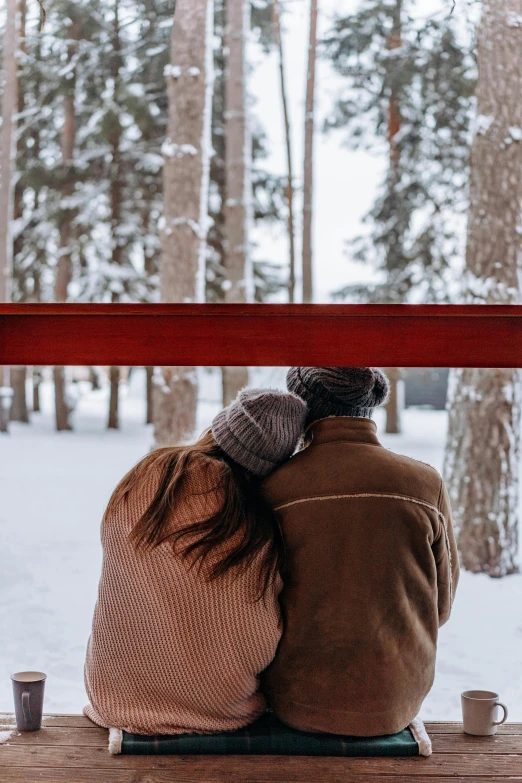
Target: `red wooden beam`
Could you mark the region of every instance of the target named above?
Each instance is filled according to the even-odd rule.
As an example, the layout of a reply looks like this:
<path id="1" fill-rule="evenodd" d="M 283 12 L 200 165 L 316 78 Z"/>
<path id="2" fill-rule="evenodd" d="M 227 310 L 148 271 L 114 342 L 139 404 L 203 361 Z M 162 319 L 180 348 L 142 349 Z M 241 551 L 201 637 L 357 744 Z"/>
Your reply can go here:
<path id="1" fill-rule="evenodd" d="M 268 366 L 298 364 L 307 365 L 489 367 L 522 367 L 522 306 L 474 305 L 120 305 L 32 304 L 28 305 L 0 305 L 0 364 L 43 365 L 251 365 Z"/>

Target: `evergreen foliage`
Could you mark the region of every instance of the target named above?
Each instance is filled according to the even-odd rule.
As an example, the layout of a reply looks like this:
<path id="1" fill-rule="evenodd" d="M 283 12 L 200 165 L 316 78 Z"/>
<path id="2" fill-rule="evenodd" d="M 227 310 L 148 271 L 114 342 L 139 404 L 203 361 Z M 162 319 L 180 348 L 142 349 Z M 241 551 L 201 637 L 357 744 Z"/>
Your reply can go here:
<path id="1" fill-rule="evenodd" d="M 170 38 L 175 0 L 48 0 L 46 27 L 38 34 L 38 8 L 30 4 L 25 25 L 20 75 L 21 112 L 18 137 L 13 301 L 51 301 L 60 244 L 60 228 L 66 221 L 71 224 L 68 245 L 72 269 L 69 298 L 75 301 L 156 301 L 159 297 L 158 265 L 160 249 L 158 222 L 162 212 L 162 144 L 166 134 L 167 96 L 164 71 L 170 60 Z M 216 79 L 213 115 L 213 155 L 211 167 L 209 250 L 207 294 L 209 301 L 220 301 L 222 290 L 224 163 L 223 110 L 223 2 L 216 0 Z M 283 209 L 283 181 L 262 170 L 260 163 L 265 152 L 262 129 L 253 133 L 253 220 L 279 220 Z M 73 160 L 67 165 L 61 160 L 65 94 L 74 92 L 75 136 Z M 257 0 L 251 9 L 255 37 L 264 48 L 271 46 L 271 4 L 266 0 Z M 259 301 L 282 286 L 278 268 L 266 263 L 255 263 L 256 297 Z M 64 182 L 70 184 L 70 194 L 63 194 Z"/>
<path id="2" fill-rule="evenodd" d="M 163 69 L 168 60 L 168 47 L 173 8 L 172 0 L 132 2 L 114 0 L 109 7 L 93 1 L 55 0 L 47 6 L 47 23 L 41 36 L 31 26 L 27 29 L 21 84 L 25 104 L 18 157 L 19 187 L 23 189 L 23 208 L 16 226 L 15 289 L 17 299 L 52 299 L 52 275 L 57 256 L 59 228 L 65 220 L 71 223 L 69 246 L 72 264 L 71 297 L 78 301 L 147 301 L 154 297 L 157 288 L 156 259 L 159 246 L 157 224 L 161 208 L 161 146 L 166 124 L 166 97 Z M 75 135 L 73 161 L 64 165 L 61 152 L 64 94 L 74 91 Z M 64 198 L 63 182 L 71 183 L 71 194 Z M 42 291 L 42 271 L 46 281 Z"/>
<path id="3" fill-rule="evenodd" d="M 444 17 L 420 18 L 413 2 L 398 0 L 362 0 L 357 13 L 337 19 L 324 44 L 335 70 L 344 78 L 343 88 L 326 129 L 343 129 L 348 147 L 379 152 L 389 143 L 390 163 L 376 199 L 366 219 L 370 231 L 349 244 L 350 258 L 375 266 L 381 272 L 379 284 L 348 286 L 335 294 L 337 298 L 372 302 L 447 301 L 454 270 L 462 262 L 463 244 L 462 216 L 467 208 L 470 125 L 476 79 L 475 65 L 471 50 L 457 37 L 455 20 L 449 15 Z M 395 113 L 396 131 L 390 139 L 390 112 Z"/>

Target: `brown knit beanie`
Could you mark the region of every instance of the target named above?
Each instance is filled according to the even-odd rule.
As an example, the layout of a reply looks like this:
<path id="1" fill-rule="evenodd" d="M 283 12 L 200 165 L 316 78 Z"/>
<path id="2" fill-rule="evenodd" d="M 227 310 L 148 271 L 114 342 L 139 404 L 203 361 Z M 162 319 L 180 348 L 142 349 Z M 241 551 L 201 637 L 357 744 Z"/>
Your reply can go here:
<path id="1" fill-rule="evenodd" d="M 292 367 L 287 374 L 287 384 L 288 390 L 299 396 L 308 406 L 307 424 L 319 419 L 334 416 L 353 416 L 371 418 L 373 409 L 386 401 L 389 393 L 389 382 L 386 376 L 378 367 Z"/>
<path id="2" fill-rule="evenodd" d="M 243 389 L 238 395 L 235 401 L 217 415 L 212 422 L 212 433 L 217 444 L 234 460 L 247 470 L 257 476 L 266 476 L 292 455 L 302 434 L 306 416 L 306 405 L 297 395 L 276 390 Z"/>

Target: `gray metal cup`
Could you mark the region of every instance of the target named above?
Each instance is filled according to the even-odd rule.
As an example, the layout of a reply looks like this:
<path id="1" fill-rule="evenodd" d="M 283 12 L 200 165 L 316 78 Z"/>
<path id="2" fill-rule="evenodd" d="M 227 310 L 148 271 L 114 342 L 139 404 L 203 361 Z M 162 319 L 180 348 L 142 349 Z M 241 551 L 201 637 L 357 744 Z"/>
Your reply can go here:
<path id="1" fill-rule="evenodd" d="M 13 688 L 14 701 L 17 729 L 20 731 L 36 731 L 41 728 L 45 682 L 47 675 L 41 672 L 29 671 L 14 673 L 11 677 Z"/>

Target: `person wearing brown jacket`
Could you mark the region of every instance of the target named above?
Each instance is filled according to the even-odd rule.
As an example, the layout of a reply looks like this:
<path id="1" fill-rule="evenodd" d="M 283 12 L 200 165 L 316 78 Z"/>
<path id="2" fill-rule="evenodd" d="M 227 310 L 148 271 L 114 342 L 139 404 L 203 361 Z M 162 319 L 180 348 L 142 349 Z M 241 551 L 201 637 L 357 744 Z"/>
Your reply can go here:
<path id="1" fill-rule="evenodd" d="M 286 562 L 280 599 L 284 621 L 284 631 L 275 658 L 264 674 L 264 688 L 276 716 L 289 725 L 302 730 L 360 736 L 384 735 L 399 732 L 415 718 L 434 680 L 438 629 L 449 619 L 458 579 L 459 565 L 447 490 L 438 472 L 429 465 L 387 450 L 379 442 L 371 415 L 374 408 L 387 400 L 388 380 L 378 368 L 291 368 L 287 377 L 287 387 L 309 406 L 304 448 L 264 480 L 263 492 L 278 514 L 286 546 Z"/>

